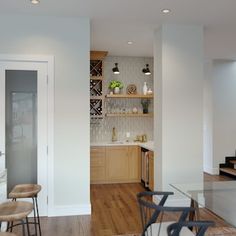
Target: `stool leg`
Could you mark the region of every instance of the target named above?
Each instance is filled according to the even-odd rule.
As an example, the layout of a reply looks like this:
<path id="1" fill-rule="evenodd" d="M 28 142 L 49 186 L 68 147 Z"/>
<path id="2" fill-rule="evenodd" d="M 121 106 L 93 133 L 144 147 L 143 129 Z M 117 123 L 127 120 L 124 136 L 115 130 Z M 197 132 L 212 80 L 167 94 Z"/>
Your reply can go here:
<path id="1" fill-rule="evenodd" d="M 25 231 L 25 224 L 24 220 L 21 220 L 22 228 L 22 235 L 25 236 L 26 236 Z"/>
<path id="2" fill-rule="evenodd" d="M 37 217 L 39 229 L 39 235 L 41 236 L 41 229 L 40 220 L 38 206 L 37 196 L 36 195 L 35 200 L 36 205 Z"/>
<path id="3" fill-rule="evenodd" d="M 13 222 L 9 222 L 10 226 L 10 232 L 12 232 L 13 228 Z M 15 202 L 16 200 L 16 198 L 13 198 L 12 201 Z M 8 225 L 8 227 L 9 227 L 9 226 Z"/>
<path id="4" fill-rule="evenodd" d="M 7 222 L 7 225 L 6 232 L 12 232 L 13 228 L 13 221 L 9 222 Z"/>
<path id="5" fill-rule="evenodd" d="M 7 233 L 8 231 L 10 227 L 9 228 L 10 222 L 7 222 L 7 226 L 6 231 Z"/>
<path id="6" fill-rule="evenodd" d="M 28 217 L 26 217 L 26 218 L 27 232 L 28 236 L 30 236 L 29 224 Z"/>
<path id="7" fill-rule="evenodd" d="M 36 205 L 34 197 L 32 197 L 34 208 L 33 207 L 34 220 L 35 234 L 37 236 L 37 223 L 38 225 L 36 218 Z"/>

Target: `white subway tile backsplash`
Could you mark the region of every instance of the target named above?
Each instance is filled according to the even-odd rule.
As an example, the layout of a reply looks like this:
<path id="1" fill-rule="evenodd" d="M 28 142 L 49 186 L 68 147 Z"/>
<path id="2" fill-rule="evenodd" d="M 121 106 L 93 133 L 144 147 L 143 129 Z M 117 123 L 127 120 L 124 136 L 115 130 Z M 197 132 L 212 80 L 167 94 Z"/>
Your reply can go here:
<path id="1" fill-rule="evenodd" d="M 129 57 L 112 57 L 110 56 L 105 59 L 104 64 L 104 79 L 103 90 L 105 94 L 109 93 L 108 85 L 111 80 L 119 80 L 123 82 L 124 86 L 122 93 L 126 93 L 126 87 L 130 84 L 136 84 L 138 93 L 142 93 L 142 90 L 144 82 L 147 82 L 148 87 L 153 90 L 153 59 L 151 58 Z M 148 140 L 153 140 L 153 117 L 104 117 L 103 119 L 93 120 L 91 124 L 90 129 L 91 142 L 104 142 L 111 141 L 112 133 L 112 128 L 116 127 L 117 132 L 118 140 L 126 140 L 126 132 L 130 132 L 130 140 L 134 139 L 138 135 L 147 134 Z M 142 111 L 142 107 L 139 99 L 106 99 L 104 106 L 104 111 L 113 112 L 132 112 L 133 107 L 137 107 L 138 111 L 141 112 Z M 142 71 L 146 64 L 150 64 L 149 65 L 152 75 L 150 76 L 145 75 Z M 120 72 L 120 75 L 114 75 L 112 71 L 113 66 L 117 61 Z M 148 110 L 153 113 L 153 102 L 152 100 Z"/>

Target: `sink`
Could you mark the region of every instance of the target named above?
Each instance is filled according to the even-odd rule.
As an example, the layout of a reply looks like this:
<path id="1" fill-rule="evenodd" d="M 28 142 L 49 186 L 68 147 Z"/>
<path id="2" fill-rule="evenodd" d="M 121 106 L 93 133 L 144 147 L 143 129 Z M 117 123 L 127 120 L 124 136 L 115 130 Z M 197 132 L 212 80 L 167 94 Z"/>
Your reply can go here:
<path id="1" fill-rule="evenodd" d="M 124 144 L 124 141 L 114 141 L 112 142 L 108 142 L 108 144 Z"/>

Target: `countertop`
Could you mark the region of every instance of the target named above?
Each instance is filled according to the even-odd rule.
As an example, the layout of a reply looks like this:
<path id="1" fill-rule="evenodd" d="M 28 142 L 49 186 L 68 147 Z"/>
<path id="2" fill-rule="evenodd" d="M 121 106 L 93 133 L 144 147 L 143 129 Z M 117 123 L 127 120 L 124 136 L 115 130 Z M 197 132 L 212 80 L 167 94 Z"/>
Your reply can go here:
<path id="1" fill-rule="evenodd" d="M 114 142 L 107 142 L 95 143 L 91 143 L 90 145 L 91 147 L 100 146 L 130 146 L 137 145 L 141 147 L 145 148 L 151 151 L 154 151 L 154 143 L 153 141 L 141 142 L 131 142 L 121 141 L 118 141 Z"/>

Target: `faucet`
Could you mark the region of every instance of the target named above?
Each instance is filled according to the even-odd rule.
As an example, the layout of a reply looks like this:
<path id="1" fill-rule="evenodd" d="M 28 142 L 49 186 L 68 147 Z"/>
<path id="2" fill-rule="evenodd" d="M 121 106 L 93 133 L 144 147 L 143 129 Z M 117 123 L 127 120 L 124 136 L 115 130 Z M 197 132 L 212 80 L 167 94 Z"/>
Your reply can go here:
<path id="1" fill-rule="evenodd" d="M 113 127 L 112 132 L 112 142 L 118 141 L 117 140 L 117 138 L 116 129 L 117 128 Z"/>

